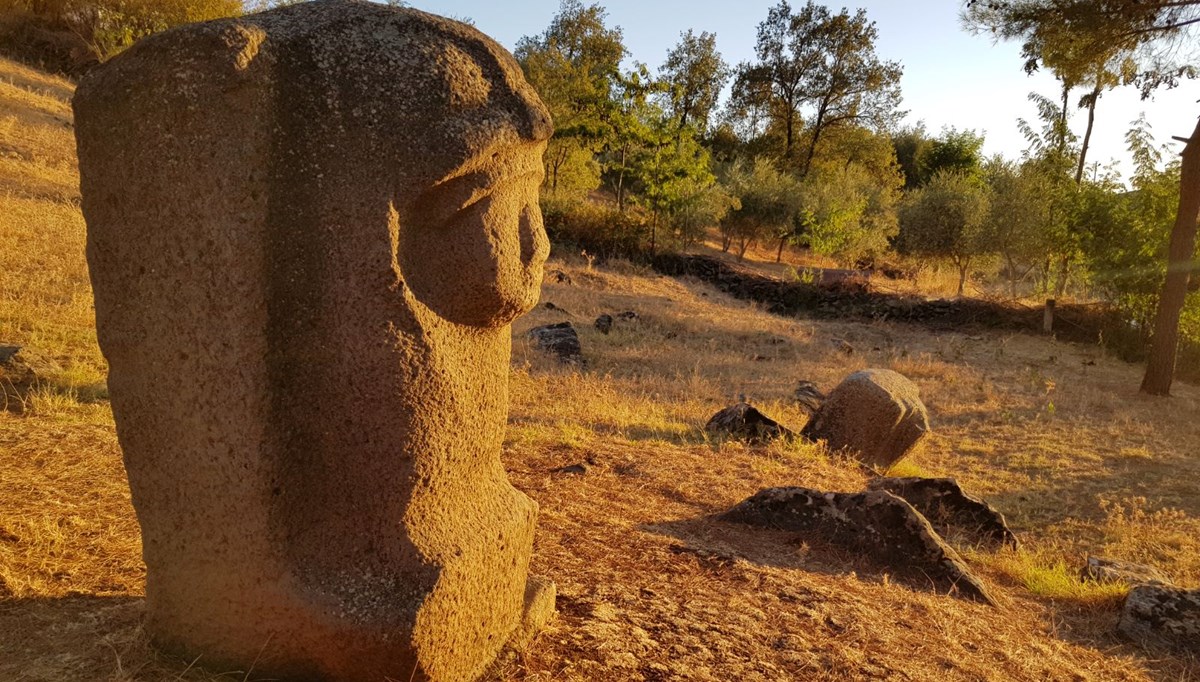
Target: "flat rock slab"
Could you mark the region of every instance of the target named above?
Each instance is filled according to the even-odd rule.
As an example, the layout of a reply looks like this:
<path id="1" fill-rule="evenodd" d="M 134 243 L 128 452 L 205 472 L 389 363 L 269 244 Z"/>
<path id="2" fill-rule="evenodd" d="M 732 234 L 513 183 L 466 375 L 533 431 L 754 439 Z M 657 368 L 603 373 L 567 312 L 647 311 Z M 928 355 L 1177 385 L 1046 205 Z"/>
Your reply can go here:
<path id="1" fill-rule="evenodd" d="M 723 520 L 816 536 L 827 542 L 845 547 L 904 577 L 923 584 L 932 581 L 937 587 L 955 595 L 995 605 L 994 601 L 981 581 L 972 574 L 959 556 L 933 529 L 925 518 L 909 503 L 887 491 L 875 490 L 857 493 L 824 492 L 800 487 L 766 488 L 720 516 Z"/>
<path id="2" fill-rule="evenodd" d="M 884 477 L 869 481 L 868 487 L 872 490 L 885 490 L 907 501 L 930 521 L 931 525 L 943 534 L 949 528 L 956 528 L 978 538 L 986 544 L 1008 546 L 1015 550 L 1019 548 L 1019 540 L 1008 527 L 1004 516 L 989 504 L 964 492 L 959 484 L 952 478 Z"/>
<path id="3" fill-rule="evenodd" d="M 766 443 L 784 437 L 795 437 L 794 433 L 747 403 L 741 402 L 721 410 L 712 416 L 706 424 L 705 431 L 714 436 L 739 440 L 754 444 Z"/>
<path id="4" fill-rule="evenodd" d="M 581 344 L 577 333 L 570 321 L 536 327 L 527 332 L 528 337 L 534 341 L 538 348 L 554 355 L 564 364 L 583 365 L 584 361 Z"/>
<path id="5" fill-rule="evenodd" d="M 1154 567 L 1135 563 L 1101 557 L 1089 556 L 1080 573 L 1080 580 L 1102 582 L 1121 582 L 1131 585 L 1141 585 L 1174 586 L 1169 577 Z"/>
<path id="6" fill-rule="evenodd" d="M 800 434 L 813 441 L 824 440 L 831 451 L 846 451 L 864 463 L 882 470 L 903 459 L 930 430 L 927 411 L 919 396 L 919 390 L 915 384 L 897 372 L 881 369 L 868 369 L 851 374 L 831 392 Z"/>
<path id="7" fill-rule="evenodd" d="M 1166 586 L 1140 585 L 1132 589 L 1126 599 L 1117 629 L 1123 634 L 1141 643 L 1157 647 L 1163 647 L 1200 656 L 1200 590 L 1189 590 Z"/>

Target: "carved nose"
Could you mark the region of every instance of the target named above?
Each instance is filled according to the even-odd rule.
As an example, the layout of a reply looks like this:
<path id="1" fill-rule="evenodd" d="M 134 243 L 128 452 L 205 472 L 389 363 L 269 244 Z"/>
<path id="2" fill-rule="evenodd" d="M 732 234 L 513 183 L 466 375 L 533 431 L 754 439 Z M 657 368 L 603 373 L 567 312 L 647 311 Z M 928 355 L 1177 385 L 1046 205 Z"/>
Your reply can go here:
<path id="1" fill-rule="evenodd" d="M 536 92 L 531 86 L 524 84 L 518 90 L 516 94 L 522 105 L 521 109 L 525 112 L 524 119 L 521 123 L 522 128 L 521 133 L 528 139 L 539 142 L 549 140 L 554 131 L 552 120 L 549 111 Z"/>

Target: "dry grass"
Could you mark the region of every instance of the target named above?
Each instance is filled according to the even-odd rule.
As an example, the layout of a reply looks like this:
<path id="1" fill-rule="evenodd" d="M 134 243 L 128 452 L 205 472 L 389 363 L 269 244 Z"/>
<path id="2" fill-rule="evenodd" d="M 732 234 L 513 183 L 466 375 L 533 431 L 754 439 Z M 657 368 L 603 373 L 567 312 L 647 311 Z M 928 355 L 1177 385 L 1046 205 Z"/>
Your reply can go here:
<path id="1" fill-rule="evenodd" d="M 539 308 L 514 327 L 511 422 L 504 456 L 514 482 L 542 505 L 533 566 L 560 586 L 559 617 L 527 654 L 503 663 L 494 678 L 508 680 L 1116 680 L 1200 678 L 1197 662 L 1146 654 L 1112 636 L 1121 588 L 1081 584 L 1074 573 L 1088 551 L 1154 564 L 1188 586 L 1200 586 L 1200 390 L 1182 385 L 1170 401 L 1138 396 L 1138 370 L 1091 349 L 1026 336 L 943 334 L 888 324 L 817 322 L 776 317 L 694 281 L 671 280 L 622 263 L 592 270 L 581 260 L 557 258 L 551 267 L 566 270 L 574 284 L 546 284 L 542 295 L 572 315 Z M 29 145 L 29 167 L 1 165 L 0 198 L 0 342 L 23 344 L 53 360 L 54 367 L 20 414 L 0 411 L 0 680 L 254 680 L 240 671 L 211 671 L 153 654 L 139 625 L 144 578 L 138 535 L 102 384 L 103 363 L 95 346 L 67 126 L 39 138 L 46 117 L 64 117 L 68 85 L 0 61 L 0 141 Z M 715 521 L 711 516 L 767 485 L 802 485 L 841 490 L 861 489 L 864 473 L 808 444 L 754 448 L 710 442 L 701 431 L 707 416 L 742 395 L 795 429 L 806 419 L 789 395 L 802 378 L 828 389 L 850 371 L 869 366 L 897 368 L 920 384 L 937 431 L 896 473 L 954 476 L 1005 512 L 1027 547 L 1020 553 L 963 550 L 1001 599 L 999 610 L 943 596 L 891 577 L 832 547 Z M 589 363 L 585 370 L 563 368 L 526 344 L 522 333 L 532 326 L 566 319 L 576 323 Z M 628 310 L 641 315 L 604 336 L 590 325 L 596 314 Z M 581 461 L 590 465 L 585 475 L 553 474 L 552 469 Z M 858 351 L 847 357 L 830 340 L 849 340 Z"/>

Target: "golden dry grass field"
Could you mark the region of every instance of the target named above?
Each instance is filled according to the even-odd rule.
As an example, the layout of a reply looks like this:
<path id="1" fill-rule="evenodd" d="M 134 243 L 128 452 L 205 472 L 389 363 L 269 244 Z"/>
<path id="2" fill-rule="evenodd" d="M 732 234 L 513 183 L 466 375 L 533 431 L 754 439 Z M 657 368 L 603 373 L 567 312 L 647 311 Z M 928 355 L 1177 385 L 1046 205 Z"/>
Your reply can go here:
<path id="1" fill-rule="evenodd" d="M 621 262 L 591 269 L 584 260 L 560 253 L 548 267 L 567 272 L 572 284 L 546 283 L 542 296 L 569 314 L 540 307 L 514 326 L 512 409 L 504 459 L 514 483 L 541 504 L 533 570 L 557 582 L 559 615 L 528 652 L 500 664 L 492 678 L 533 682 L 632 680 L 1200 680 L 1200 662 L 1138 648 L 1113 634 L 1123 589 L 1082 583 L 1074 576 L 1088 552 L 1153 564 L 1189 588 L 1200 585 L 1200 390 L 1180 384 L 1171 400 L 1138 395 L 1139 368 L 1105 356 L 1099 348 L 1057 343 L 1047 338 L 989 332 L 942 333 L 888 324 L 817 322 L 773 316 L 695 281 L 672 280 Z M 0 415 L 0 681 L 255 680 L 253 671 L 203 671 L 204 661 L 177 661 L 154 654 L 139 626 L 144 580 L 139 539 L 103 385 L 104 367 L 95 342 L 73 156 L 68 84 L 0 60 L 0 343 L 22 344 L 41 369 L 41 383 L 31 391 L 12 390 Z M 755 448 L 710 442 L 701 431 L 706 418 L 741 394 L 786 424 L 799 429 L 806 416 L 788 397 L 802 378 L 826 388 L 863 366 L 896 368 L 919 384 L 936 432 L 900 469 L 905 473 L 952 476 L 1003 511 L 1025 544 L 1021 553 L 959 548 L 1001 601 L 997 609 L 903 584 L 831 546 L 717 521 L 710 518 L 764 486 L 796 485 L 852 491 L 865 485 L 862 471 L 808 444 Z M 565 320 L 578 327 L 588 364 L 584 369 L 564 367 L 527 345 L 523 332 L 535 325 Z M 629 310 L 641 316 L 603 336 L 590 325 L 596 315 Z M 553 473 L 553 469 L 586 461 L 584 475 Z M 846 356 L 831 340 L 848 340 L 858 351 Z"/>

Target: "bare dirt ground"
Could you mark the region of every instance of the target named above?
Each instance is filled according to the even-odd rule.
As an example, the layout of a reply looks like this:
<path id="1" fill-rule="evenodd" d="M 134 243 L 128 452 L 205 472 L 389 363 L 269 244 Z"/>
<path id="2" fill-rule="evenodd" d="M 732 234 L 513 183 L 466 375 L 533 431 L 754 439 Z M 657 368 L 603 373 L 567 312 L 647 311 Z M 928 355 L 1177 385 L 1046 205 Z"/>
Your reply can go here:
<path id="1" fill-rule="evenodd" d="M 1078 582 L 1076 574 L 1087 552 L 1153 564 L 1185 586 L 1200 588 L 1200 390 L 1184 383 L 1170 400 L 1138 395 L 1139 368 L 1106 356 L 1100 349 L 1016 334 L 942 332 L 886 323 L 811 321 L 774 316 L 697 281 L 669 279 L 621 262 L 595 268 L 562 253 L 547 267 L 567 273 L 572 283 L 546 282 L 540 307 L 515 325 L 511 417 L 504 458 L 513 482 L 541 505 L 533 570 L 557 582 L 559 616 L 527 652 L 498 665 L 493 680 L 1200 680 L 1200 661 L 1140 648 L 1113 635 L 1123 589 Z M 95 345 L 69 126 L 69 84 L 0 60 L 0 343 L 22 344 L 45 360 L 41 383 L 0 409 L 0 680 L 255 680 L 252 671 L 203 671 L 204 661 L 177 661 L 153 653 L 140 626 L 144 577 L 139 538 L 104 390 L 102 360 Z M 925 586 L 897 580 L 833 546 L 717 521 L 711 517 L 764 487 L 784 484 L 857 491 L 866 482 L 863 471 L 811 444 L 756 448 L 710 442 L 701 429 L 710 415 L 742 394 L 770 415 L 798 430 L 806 415 L 789 397 L 802 378 L 829 389 L 846 374 L 864 367 L 892 367 L 919 383 L 936 431 L 896 473 L 953 476 L 1004 512 L 1025 545 L 1021 553 L 957 546 L 1002 603 L 994 608 L 930 592 Z M 534 325 L 570 320 L 580 331 L 587 367 L 565 367 L 528 345 L 523 333 Z M 605 336 L 590 325 L 598 313 L 638 312 Z M 583 462 L 584 474 L 555 473 L 555 468 Z M 835 339 L 853 344 L 853 355 L 838 350 Z"/>

